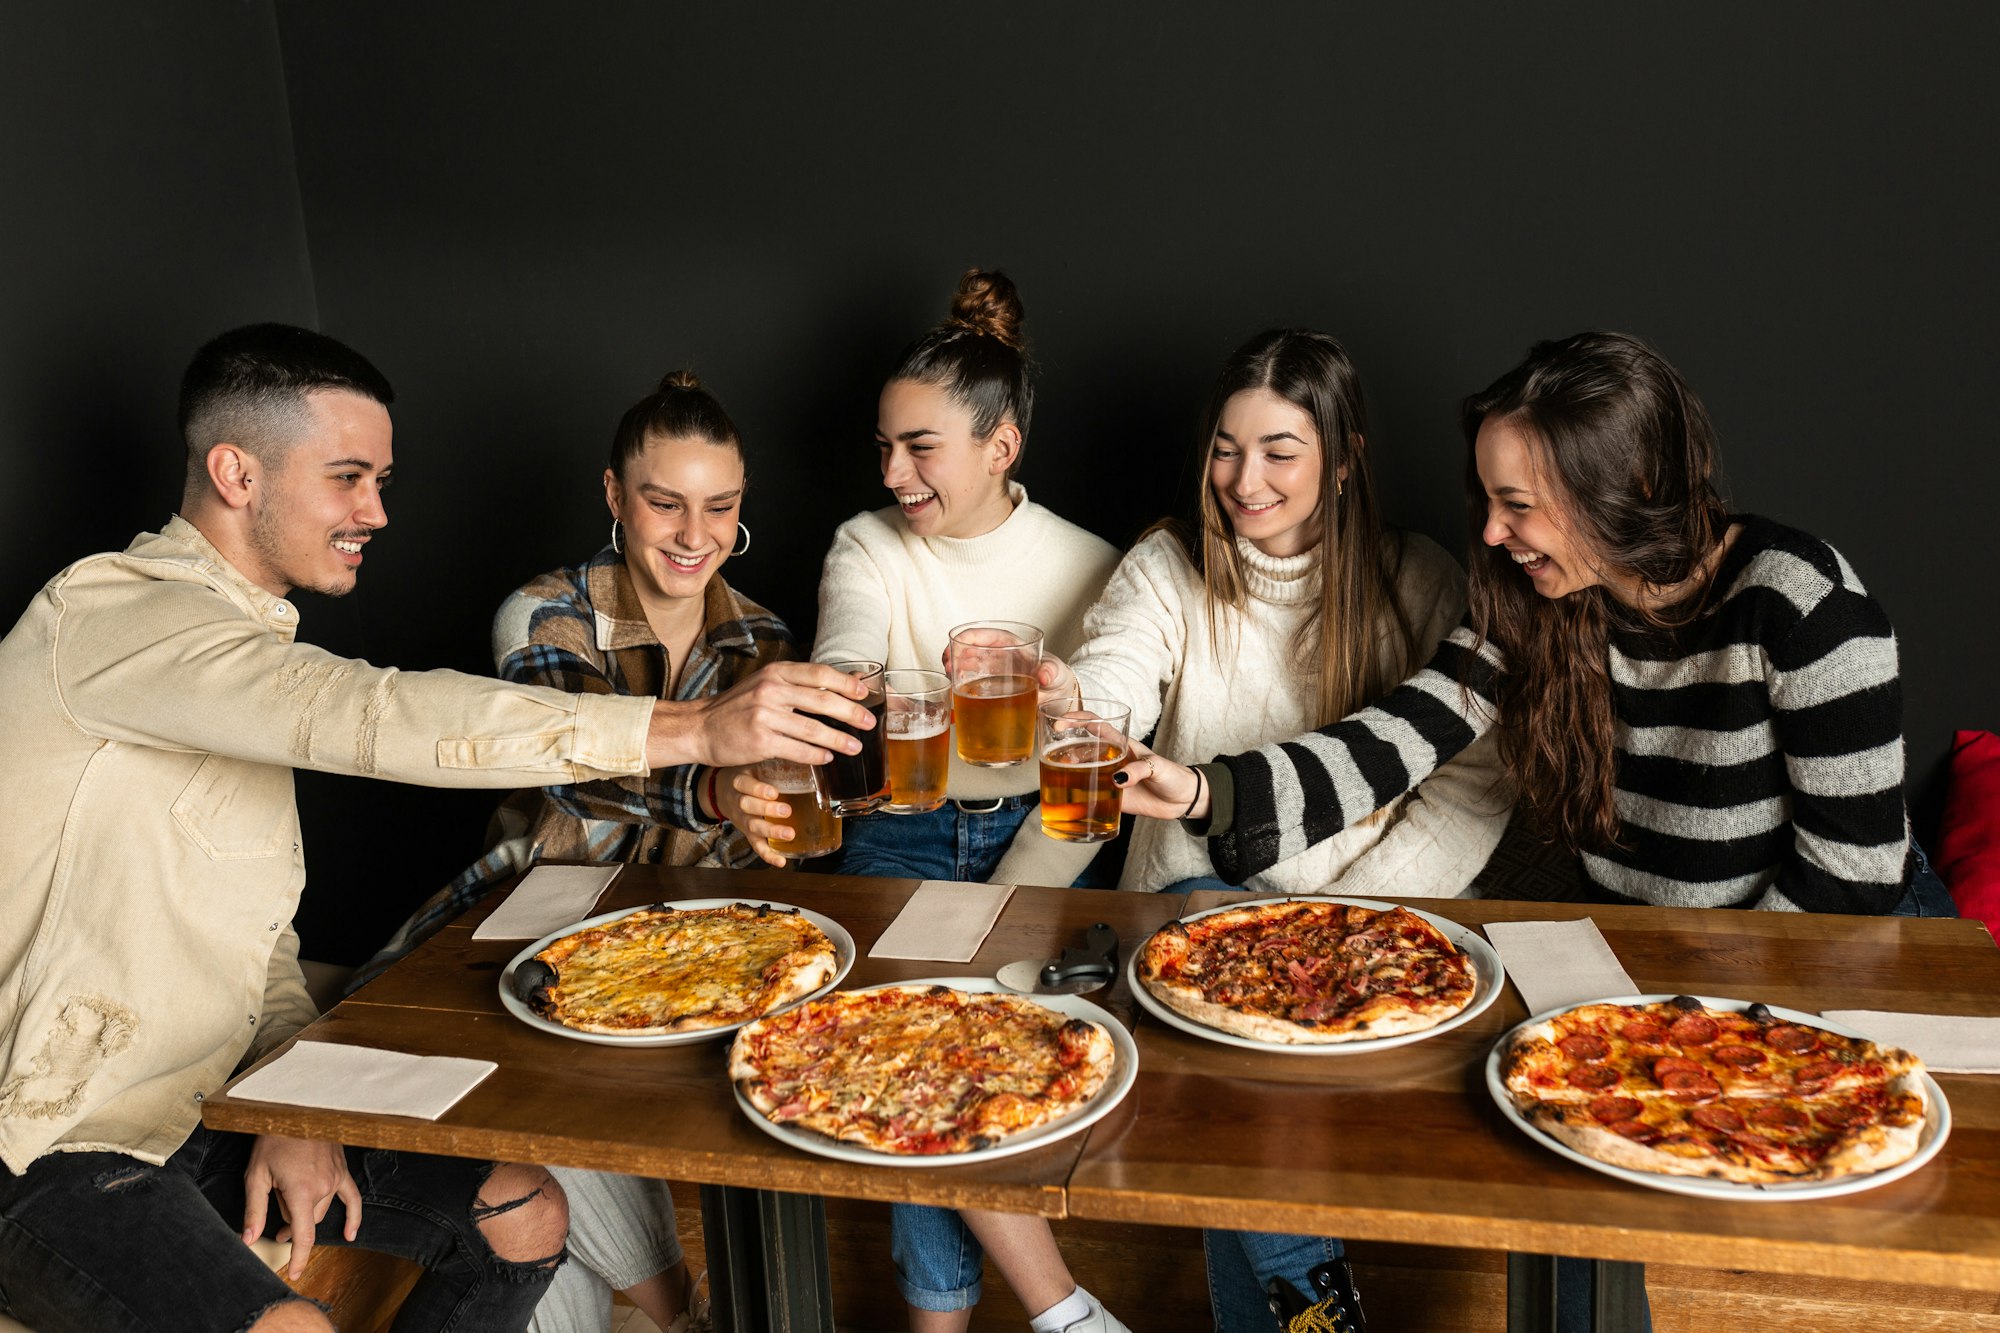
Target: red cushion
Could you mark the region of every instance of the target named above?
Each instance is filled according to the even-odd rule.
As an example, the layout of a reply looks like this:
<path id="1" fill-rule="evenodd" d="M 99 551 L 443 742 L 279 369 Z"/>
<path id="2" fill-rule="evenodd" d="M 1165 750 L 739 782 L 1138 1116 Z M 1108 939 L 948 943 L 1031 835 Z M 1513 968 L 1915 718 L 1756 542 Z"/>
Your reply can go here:
<path id="1" fill-rule="evenodd" d="M 1957 731 L 1951 759 L 1951 771 L 1935 868 L 1948 887 L 1963 917 L 1982 919 L 2000 939 L 2000 736 L 1984 731 Z"/>

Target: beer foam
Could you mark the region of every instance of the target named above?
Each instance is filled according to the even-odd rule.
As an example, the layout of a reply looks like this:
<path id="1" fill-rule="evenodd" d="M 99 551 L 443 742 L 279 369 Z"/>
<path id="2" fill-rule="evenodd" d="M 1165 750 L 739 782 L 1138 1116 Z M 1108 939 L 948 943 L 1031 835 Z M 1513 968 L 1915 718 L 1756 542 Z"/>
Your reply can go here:
<path id="1" fill-rule="evenodd" d="M 950 726 L 949 717 L 924 716 L 912 713 L 900 713 L 891 712 L 888 717 L 887 736 L 892 739 L 915 741 L 927 739 L 944 733 Z"/>

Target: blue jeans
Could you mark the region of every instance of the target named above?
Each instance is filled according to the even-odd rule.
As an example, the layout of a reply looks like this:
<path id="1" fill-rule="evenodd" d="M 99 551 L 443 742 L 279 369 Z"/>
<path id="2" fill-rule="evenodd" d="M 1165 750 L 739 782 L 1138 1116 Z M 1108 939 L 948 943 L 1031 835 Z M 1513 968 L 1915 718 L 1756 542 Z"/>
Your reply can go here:
<path id="1" fill-rule="evenodd" d="M 892 1207 L 891 1255 L 897 1272 L 897 1285 L 907 1305 L 920 1310 L 946 1312 L 973 1308 L 981 1300 L 983 1248 L 952 1209 L 898 1203 Z"/>
<path id="2" fill-rule="evenodd" d="M 244 1215 L 244 1179 L 253 1137 L 201 1128 L 161 1167 L 114 1152 L 54 1152 L 37 1159 L 18 1177 L 0 1167 L 0 1308 L 43 1333 L 209 1333 L 246 1327 L 270 1307 L 298 1297 L 245 1246 L 237 1230 Z M 506 1209 L 479 1201 L 491 1164 L 473 1160 L 349 1147 L 345 1159 L 364 1200 L 357 1245 L 414 1259 L 426 1270 L 399 1310 L 394 1327 L 400 1333 L 430 1330 L 494 1333 L 523 1329 L 554 1275 L 561 1249 L 542 1263 L 513 1263 L 494 1256 L 476 1223 Z M 315 1232 L 316 1245 L 343 1245 L 346 1208 L 336 1199 Z M 265 1235 L 273 1237 L 284 1224 L 275 1201 L 268 1210 Z"/>
<path id="3" fill-rule="evenodd" d="M 1904 897 L 1888 914 L 1908 917 L 1957 918 L 1959 914 L 1955 902 L 1946 886 L 1935 872 L 1922 848 L 1912 838 L 1913 867 Z"/>
<path id="4" fill-rule="evenodd" d="M 1315 1299 L 1308 1274 L 1312 1268 L 1343 1256 L 1342 1242 L 1334 1238 L 1204 1229 L 1202 1237 L 1215 1333 L 1271 1333 L 1279 1326 L 1269 1304 L 1264 1286 L 1275 1278 L 1290 1284 L 1309 1300 Z"/>
<path id="5" fill-rule="evenodd" d="M 986 813 L 966 813 L 950 800 L 933 812 L 905 815 L 873 814 L 844 820 L 842 849 L 831 859 L 828 869 L 840 874 L 984 883 L 993 873 L 1016 833 L 1038 801 L 1035 793 L 1001 799 L 1000 809 Z"/>

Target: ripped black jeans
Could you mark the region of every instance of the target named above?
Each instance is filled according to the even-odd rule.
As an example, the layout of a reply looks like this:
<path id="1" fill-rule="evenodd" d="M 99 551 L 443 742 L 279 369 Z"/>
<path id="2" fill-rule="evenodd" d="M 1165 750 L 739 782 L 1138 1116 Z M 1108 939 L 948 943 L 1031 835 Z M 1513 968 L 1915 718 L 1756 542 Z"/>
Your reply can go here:
<path id="1" fill-rule="evenodd" d="M 245 1172 L 254 1137 L 196 1128 L 192 1137 L 160 1168 L 114 1152 L 49 1152 L 18 1177 L 0 1167 L 0 1308 L 42 1333 L 225 1333 L 242 1329 L 293 1294 L 241 1241 Z M 426 1270 L 392 1325 L 396 1333 L 522 1331 L 553 1276 L 557 1262 L 511 1263 L 495 1256 L 474 1220 L 503 1210 L 509 1200 L 488 1198 L 495 1208 L 478 1209 L 475 1202 L 493 1164 L 473 1160 L 349 1147 L 345 1157 L 364 1201 L 357 1246 L 411 1258 Z M 343 1245 L 345 1207 L 337 1198 L 317 1229 L 316 1244 Z M 266 1230 L 272 1236 L 284 1225 L 273 1197 Z"/>

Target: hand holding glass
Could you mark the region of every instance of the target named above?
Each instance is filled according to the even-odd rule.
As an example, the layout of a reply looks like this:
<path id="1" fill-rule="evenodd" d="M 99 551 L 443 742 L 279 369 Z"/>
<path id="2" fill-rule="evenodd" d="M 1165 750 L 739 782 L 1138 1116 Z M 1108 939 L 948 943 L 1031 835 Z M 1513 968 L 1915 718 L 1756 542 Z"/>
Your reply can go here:
<path id="1" fill-rule="evenodd" d="M 1112 779 L 1128 755 L 1129 707 L 1114 700 L 1086 697 L 1074 701 L 1058 700 L 1041 706 L 1038 715 L 1041 815 L 1044 833 L 1065 842 L 1091 843 L 1107 841 L 1118 836 L 1122 792 Z"/>
<path id="2" fill-rule="evenodd" d="M 771 820 L 792 829 L 795 836 L 788 840 L 771 839 L 770 848 L 789 861 L 798 861 L 834 852 L 841 847 L 841 821 L 825 783 L 827 766 L 811 766 L 784 759 L 766 759 L 755 766 L 756 777 L 778 789 L 779 797 L 792 812 L 781 820 Z"/>
<path id="3" fill-rule="evenodd" d="M 1008 766 L 1027 761 L 1035 749 L 1035 706 L 1039 695 L 1037 680 L 1043 637 L 1039 628 L 1017 622 L 989 621 L 965 624 L 951 630 L 950 664 L 958 754 L 965 763 L 988 767 Z"/>

